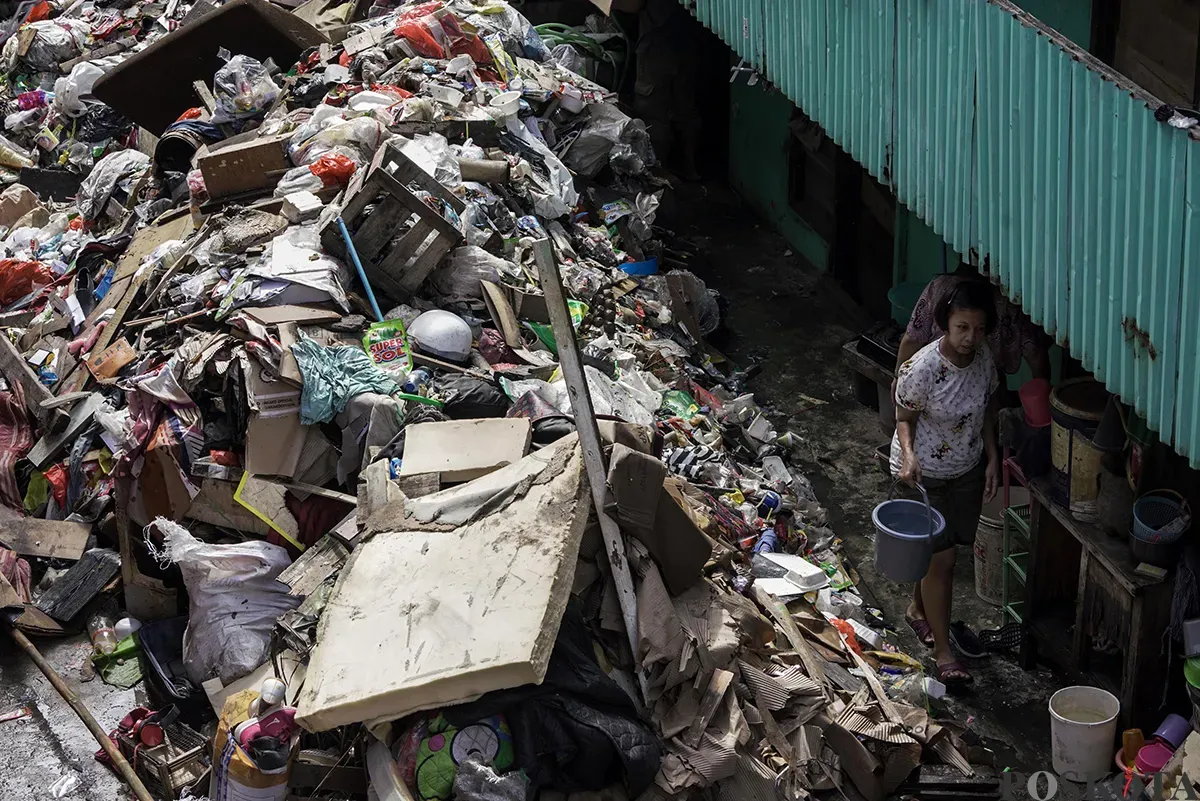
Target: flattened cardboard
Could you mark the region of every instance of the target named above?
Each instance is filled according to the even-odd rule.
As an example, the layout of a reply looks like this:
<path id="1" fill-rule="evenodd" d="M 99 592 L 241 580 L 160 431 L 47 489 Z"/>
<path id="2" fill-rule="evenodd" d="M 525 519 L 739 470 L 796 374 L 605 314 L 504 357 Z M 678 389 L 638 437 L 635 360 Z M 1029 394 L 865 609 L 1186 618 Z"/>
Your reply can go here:
<path id="1" fill-rule="evenodd" d="M 136 360 L 138 355 L 126 339 L 122 338 L 87 360 L 87 367 L 94 377 L 102 381 L 114 378 L 124 366 Z"/>
<path id="2" fill-rule="evenodd" d="M 414 424 L 407 429 L 405 447 L 400 474 L 440 473 L 443 482 L 458 482 L 469 481 L 521 460 L 528 452 L 531 441 L 531 422 L 523 418 L 493 418 Z"/>
<path id="3" fill-rule="evenodd" d="M 262 324 L 268 326 L 291 322 L 302 324 L 313 324 L 339 321 L 342 316 L 339 312 L 314 306 L 290 304 L 282 304 L 277 306 L 251 307 L 240 310 L 245 314 Z"/>
<path id="4" fill-rule="evenodd" d="M 679 595 L 697 581 L 712 552 L 712 543 L 695 524 L 687 512 L 670 493 L 663 490 L 665 468 L 660 460 L 619 444 L 613 446 L 608 477 L 608 482 L 617 500 L 617 515 L 623 529 L 643 543 L 658 564 L 665 584 L 672 595 Z"/>

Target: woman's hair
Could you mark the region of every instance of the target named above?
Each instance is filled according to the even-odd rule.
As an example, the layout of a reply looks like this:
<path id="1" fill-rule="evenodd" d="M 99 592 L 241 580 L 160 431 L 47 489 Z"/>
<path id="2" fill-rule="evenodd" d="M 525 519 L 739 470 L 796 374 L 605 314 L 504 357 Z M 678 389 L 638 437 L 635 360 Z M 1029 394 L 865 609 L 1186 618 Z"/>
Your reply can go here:
<path id="1" fill-rule="evenodd" d="M 934 308 L 934 321 L 943 332 L 949 332 L 949 319 L 953 310 L 979 310 L 985 312 L 985 331 L 990 335 L 995 329 L 998 323 L 993 285 L 981 278 L 968 278 L 958 282 L 954 288 L 943 296 Z"/>

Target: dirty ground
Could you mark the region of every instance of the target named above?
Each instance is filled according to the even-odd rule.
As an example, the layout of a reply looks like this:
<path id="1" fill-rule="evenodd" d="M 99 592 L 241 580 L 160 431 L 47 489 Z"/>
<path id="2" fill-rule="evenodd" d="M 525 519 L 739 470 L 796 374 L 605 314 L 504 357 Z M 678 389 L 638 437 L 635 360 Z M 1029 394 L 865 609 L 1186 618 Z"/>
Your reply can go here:
<path id="1" fill-rule="evenodd" d="M 849 299 L 825 276 L 792 252 L 784 239 L 762 223 L 727 187 L 711 184 L 703 189 L 681 194 L 678 233 L 698 244 L 708 263 L 695 266 L 696 273 L 726 296 L 728 308 L 720 349 L 740 365 L 761 359 L 764 371 L 748 387 L 765 407 L 772 407 L 780 431 L 790 430 L 801 436 L 802 471 L 811 479 L 852 564 L 862 578 L 857 586 L 867 600 L 884 611 L 889 625 L 899 632 L 902 650 L 921 659 L 929 655 L 903 621 L 912 588 L 895 584 L 874 572 L 872 509 L 887 496 L 889 482 L 874 452 L 885 441 L 876 411 L 860 405 L 854 397 L 851 373 L 841 360 L 841 346 L 857 333 L 845 323 L 853 317 Z M 1050 721 L 1046 700 L 1063 684 L 1046 668 L 1027 673 L 1018 666 L 1014 655 L 967 662 L 976 682 L 968 694 L 945 698 L 940 713 L 966 723 L 997 752 L 997 766 L 1027 772 L 1050 769 Z M 974 590 L 973 559 L 960 551 L 956 576 L 954 618 L 964 620 L 977 630 L 999 626 L 1000 610 L 979 599 Z M 809 399 L 826 402 L 814 406 Z"/>

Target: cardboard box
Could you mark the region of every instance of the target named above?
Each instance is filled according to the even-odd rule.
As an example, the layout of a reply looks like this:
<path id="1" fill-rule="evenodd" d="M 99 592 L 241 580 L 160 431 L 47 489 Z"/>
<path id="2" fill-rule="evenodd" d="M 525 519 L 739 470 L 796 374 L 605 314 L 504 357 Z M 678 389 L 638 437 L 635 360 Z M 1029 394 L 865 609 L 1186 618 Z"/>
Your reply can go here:
<path id="1" fill-rule="evenodd" d="M 291 134 L 273 136 L 255 138 L 249 141 L 233 144 L 197 157 L 197 167 L 201 170 L 209 196 L 214 199 L 231 195 L 274 188 L 282 175 L 291 166 L 287 156 L 287 143 Z"/>
<path id="2" fill-rule="evenodd" d="M 712 553 L 712 543 L 671 493 L 664 491 L 665 467 L 659 459 L 617 443 L 612 449 L 608 478 L 616 503 L 616 515 L 623 529 L 644 544 L 659 566 L 666 586 L 673 596 L 683 592 L 700 578 L 703 568 Z"/>
<path id="3" fill-rule="evenodd" d="M 191 484 L 181 465 L 183 446 L 173 432 L 169 422 L 165 421 L 158 426 L 145 452 L 145 459 L 140 478 L 140 486 L 145 512 L 150 519 L 159 516 L 172 520 L 181 520 L 192 503 Z"/>
<path id="4" fill-rule="evenodd" d="M 407 429 L 400 475 L 411 475 L 425 473 L 439 473 L 444 483 L 469 481 L 521 460 L 528 452 L 531 441 L 531 422 L 523 418 L 494 418 L 489 419 L 463 420 L 416 424 Z"/>

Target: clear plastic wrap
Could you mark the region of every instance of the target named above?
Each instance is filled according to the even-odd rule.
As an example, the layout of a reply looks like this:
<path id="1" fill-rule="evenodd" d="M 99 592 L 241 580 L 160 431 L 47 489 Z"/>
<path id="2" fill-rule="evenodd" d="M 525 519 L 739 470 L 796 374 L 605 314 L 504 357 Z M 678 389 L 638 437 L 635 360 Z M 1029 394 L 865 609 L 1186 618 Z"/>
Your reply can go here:
<path id="1" fill-rule="evenodd" d="M 245 55 L 229 56 L 228 51 L 222 50 L 219 55 L 227 61 L 214 75 L 214 95 L 218 104 L 212 120 L 215 125 L 263 113 L 274 103 L 279 93 L 279 88 L 271 78 L 267 69 L 261 61 Z"/>

